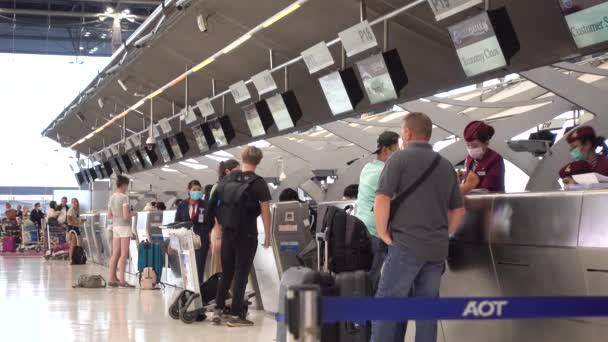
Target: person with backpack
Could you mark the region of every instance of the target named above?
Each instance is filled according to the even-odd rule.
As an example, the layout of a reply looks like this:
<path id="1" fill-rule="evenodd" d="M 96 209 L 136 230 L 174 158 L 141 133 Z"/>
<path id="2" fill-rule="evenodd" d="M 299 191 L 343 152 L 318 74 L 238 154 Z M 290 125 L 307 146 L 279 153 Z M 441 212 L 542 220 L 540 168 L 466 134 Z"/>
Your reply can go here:
<path id="1" fill-rule="evenodd" d="M 69 241 L 70 247 L 69 252 L 69 256 L 68 260 L 75 264 L 73 257 L 75 248 L 78 244 L 78 240 L 81 234 L 80 227 L 82 220 L 80 217 L 80 210 L 79 203 L 78 199 L 74 198 L 71 201 L 72 207 L 68 210 L 67 215 L 67 222 L 68 226 L 67 241 Z"/>
<path id="2" fill-rule="evenodd" d="M 175 222 L 192 222 L 194 233 L 200 236 L 201 242 L 201 247 L 195 251 L 196 262 L 197 266 L 198 280 L 201 285 L 204 280 L 204 273 L 207 255 L 210 247 L 210 229 L 208 225 L 204 225 L 205 211 L 207 207 L 207 201 L 203 199 L 202 184 L 197 180 L 191 180 L 188 184 L 189 199 L 181 202 L 176 211 L 175 218 Z"/>
<path id="3" fill-rule="evenodd" d="M 376 298 L 430 297 L 438 297 L 442 275 L 448 253 L 449 235 L 456 231 L 464 215 L 464 202 L 457 177 L 452 164 L 435 151 L 429 143 L 432 131 L 432 121 L 427 115 L 418 112 L 407 114 L 403 119 L 401 135 L 406 149 L 394 153 L 387 161 L 381 174 L 375 199 L 374 212 L 376 226 L 378 235 L 388 247 L 388 252 L 382 268 Z M 371 342 L 404 341 L 407 322 L 397 321 L 373 321 Z M 437 342 L 437 320 L 416 321 L 416 342 Z"/>
<path id="4" fill-rule="evenodd" d="M 254 173 L 263 158 L 262 150 L 253 146 L 247 146 L 241 152 L 242 164 L 241 171 L 233 171 L 220 181 L 215 192 L 212 193 L 209 208 L 217 217 L 219 223 L 222 227 L 222 245 L 221 256 L 223 276 L 219 284 L 213 321 L 217 325 L 227 322 L 228 327 L 237 327 L 252 326 L 253 322 L 246 319 L 246 314 L 244 298 L 248 278 L 258 246 L 258 237 L 257 218 L 261 215 L 264 226 L 265 237 L 264 248 L 270 247 L 271 219 L 270 202 L 272 198 L 267 184 L 263 178 Z M 224 314 L 227 294 L 233 281 L 232 303 L 229 315 Z"/>
<path id="5" fill-rule="evenodd" d="M 375 158 L 364 166 L 361 172 L 359 182 L 359 191 L 357 199 L 357 212 L 355 216 L 364 222 L 370 235 L 370 239 L 373 256 L 372 266 L 369 272 L 372 285 L 374 291 L 376 290 L 380 276 L 380 271 L 387 252 L 387 247 L 384 243 L 378 236 L 374 216 L 373 209 L 378 183 L 386 162 L 393 153 L 399 150 L 399 135 L 391 131 L 385 131 L 378 136 L 377 145 L 377 150 L 374 152 Z"/>
<path id="6" fill-rule="evenodd" d="M 131 225 L 131 217 L 138 215 L 130 209 L 128 196 L 126 194 L 130 181 L 126 176 L 118 175 L 116 179 L 116 192 L 110 198 L 108 204 L 108 217 L 112 222 L 113 237 L 112 244 L 112 254 L 109 264 L 109 278 L 108 287 L 114 287 L 133 288 L 136 287 L 126 282 L 125 273 L 126 275 L 126 264 L 129 257 L 129 250 L 130 240 L 135 238 Z"/>

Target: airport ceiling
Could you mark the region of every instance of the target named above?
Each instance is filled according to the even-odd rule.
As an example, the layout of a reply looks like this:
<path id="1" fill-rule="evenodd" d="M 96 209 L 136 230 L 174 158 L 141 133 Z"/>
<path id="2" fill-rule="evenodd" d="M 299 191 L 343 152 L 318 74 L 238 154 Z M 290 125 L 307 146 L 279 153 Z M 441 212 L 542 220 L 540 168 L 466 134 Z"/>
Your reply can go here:
<path id="1" fill-rule="evenodd" d="M 5 0 L 0 2 L 0 53 L 17 53 L 62 55 L 111 56 L 113 52 L 112 36 L 118 39 L 115 43 L 120 45 L 120 41 L 128 38 L 134 31 L 154 10 L 158 5 L 160 1 L 150 0 L 125 0 L 121 1 L 97 0 Z M 120 16 L 120 38 L 113 26 L 113 19 L 115 15 Z M 110 6 L 112 13 L 107 13 Z"/>
<path id="2" fill-rule="evenodd" d="M 273 76 L 281 91 L 285 86 L 294 91 L 304 114 L 294 129 L 280 132 L 272 131 L 263 138 L 268 139 L 289 133 L 304 132 L 315 126 L 368 113 L 381 113 L 397 104 L 512 73 L 550 64 L 605 49 L 607 45 L 597 45 L 582 51 L 576 48 L 556 0 L 494 0 L 489 2 L 490 10 L 506 6 L 522 48 L 511 60 L 508 68 L 467 79 L 461 66 L 446 28 L 485 9 L 480 5 L 437 23 L 427 1 L 397 0 L 365 0 L 364 14 L 370 22 L 399 10 L 388 21 L 388 30 L 384 31 L 382 21 L 372 27 L 381 48 L 386 31 L 388 50 L 396 49 L 408 74 L 409 84 L 400 91 L 398 100 L 375 105 L 364 99 L 353 113 L 337 116 L 332 115 L 317 80 L 320 75 L 310 75 L 303 61 L 288 63 L 306 49 L 322 41 L 329 42 L 336 39 L 338 33 L 358 23 L 362 15 L 360 0 L 303 0 L 301 7 L 281 20 L 257 32 L 229 53 L 216 55 L 240 37 L 292 4 L 294 0 L 257 0 L 253 2 L 238 0 L 192 0 L 180 11 L 172 4 L 155 10 L 150 16 L 114 55 L 110 64 L 49 126 L 42 134 L 85 155 L 97 152 L 135 133 L 141 132 L 145 141 L 150 120 L 150 100 L 117 121 L 116 116 L 142 99 L 141 95 L 150 94 L 215 54 L 215 61 L 187 77 L 187 93 L 184 80 L 164 91 L 153 100 L 153 120 L 156 125 L 161 118 L 169 118 L 174 133 L 183 130 L 191 145 L 196 147 L 191 130 L 184 128 L 178 113 L 186 106 L 213 95 L 213 83 L 217 94 L 226 91 L 230 85 L 271 68 L 269 55 L 273 56 Z M 238 135 L 230 146 L 235 147 L 257 140 L 250 137 L 248 127 L 240 107 L 229 94 L 212 101 L 216 111 L 228 114 Z M 341 59 L 339 43 L 329 48 L 338 67 Z M 372 52 L 367 52 L 344 60 L 347 68 Z M 200 16 L 207 18 L 205 33 L 200 29 L 196 19 Z M 134 43 L 146 35 L 154 37 L 137 48 Z M 109 121 L 115 122 L 97 133 L 92 132 Z M 257 94 L 250 85 L 249 89 L 257 99 Z M 200 157 L 199 153 L 184 158 Z M 276 67 L 287 64 L 285 68 Z"/>

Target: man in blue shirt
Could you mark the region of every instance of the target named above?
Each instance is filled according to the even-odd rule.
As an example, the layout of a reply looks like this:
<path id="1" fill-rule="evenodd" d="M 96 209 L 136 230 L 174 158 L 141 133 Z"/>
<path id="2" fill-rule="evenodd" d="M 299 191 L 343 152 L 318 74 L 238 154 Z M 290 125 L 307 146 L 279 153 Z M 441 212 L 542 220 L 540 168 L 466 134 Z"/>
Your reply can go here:
<path id="1" fill-rule="evenodd" d="M 399 135 L 391 131 L 385 131 L 379 137 L 377 143 L 377 149 L 374 153 L 377 158 L 366 164 L 362 170 L 359 182 L 359 191 L 357 199 L 357 217 L 364 222 L 370 234 L 372 245 L 372 250 L 374 257 L 370 273 L 370 277 L 374 292 L 375 292 L 378 282 L 382 265 L 387 252 L 387 245 L 378 237 L 373 210 L 374 202 L 380 176 L 384 167 L 385 163 L 392 154 L 399 149 Z"/>

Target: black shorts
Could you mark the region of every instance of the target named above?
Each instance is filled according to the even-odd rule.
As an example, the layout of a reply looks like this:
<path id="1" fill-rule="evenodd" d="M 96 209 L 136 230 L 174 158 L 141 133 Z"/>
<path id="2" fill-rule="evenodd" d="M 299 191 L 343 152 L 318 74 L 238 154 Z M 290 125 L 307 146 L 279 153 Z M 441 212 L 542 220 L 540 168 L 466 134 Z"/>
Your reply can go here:
<path id="1" fill-rule="evenodd" d="M 72 233 L 73 232 L 78 236 L 82 235 L 81 234 L 79 227 L 71 226 L 70 225 L 68 232 L 68 233 Z"/>

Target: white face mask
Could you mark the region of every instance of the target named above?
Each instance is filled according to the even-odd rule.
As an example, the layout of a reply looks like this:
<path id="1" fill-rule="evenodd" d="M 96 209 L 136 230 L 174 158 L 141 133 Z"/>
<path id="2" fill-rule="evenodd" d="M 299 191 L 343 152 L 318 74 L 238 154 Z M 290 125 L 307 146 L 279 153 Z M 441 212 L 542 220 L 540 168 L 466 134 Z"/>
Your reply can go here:
<path id="1" fill-rule="evenodd" d="M 477 147 L 479 148 L 467 148 L 468 153 L 470 157 L 476 160 L 481 160 L 485 153 L 483 148 L 481 147 Z"/>

